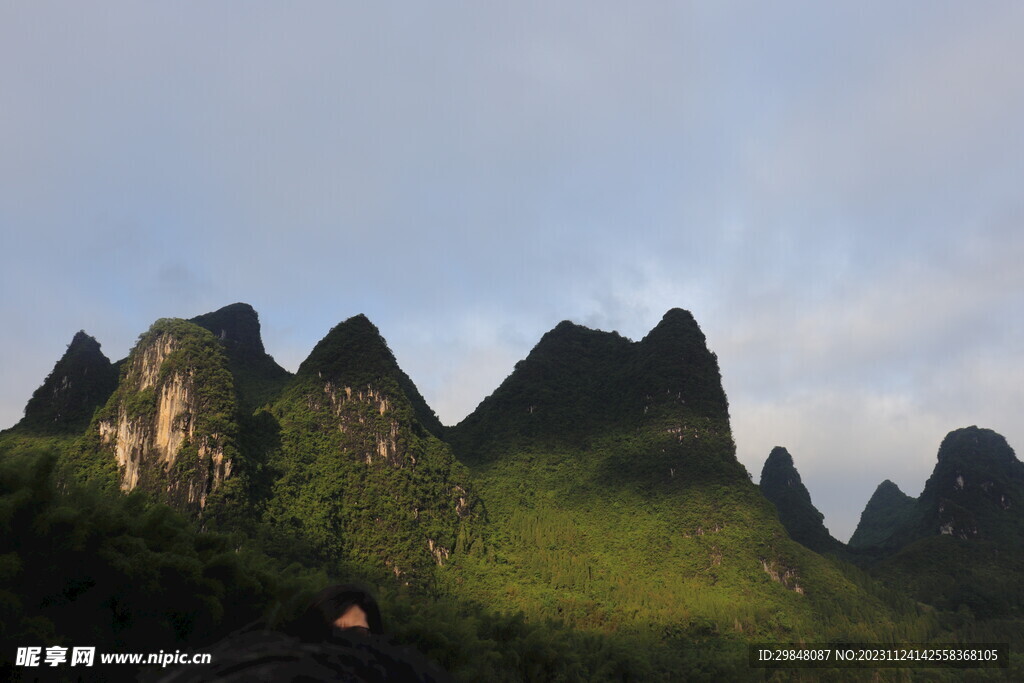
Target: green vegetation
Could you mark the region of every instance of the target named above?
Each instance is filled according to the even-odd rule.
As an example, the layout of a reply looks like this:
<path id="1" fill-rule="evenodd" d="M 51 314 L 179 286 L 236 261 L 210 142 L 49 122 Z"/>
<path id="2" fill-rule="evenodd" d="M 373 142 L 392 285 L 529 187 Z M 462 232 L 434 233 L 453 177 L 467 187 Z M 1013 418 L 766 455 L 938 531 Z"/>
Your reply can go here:
<path id="1" fill-rule="evenodd" d="M 474 523 L 476 500 L 469 490 L 465 469 L 454 459 L 449 448 L 420 419 L 437 418 L 424 412 L 401 388 L 408 381 L 374 327 L 361 315 L 335 327 L 315 348 L 269 415 L 279 428 L 279 447 L 268 451 L 263 485 L 270 493 L 263 506 L 263 519 L 276 529 L 286 529 L 308 542 L 323 559 L 372 568 L 406 582 L 431 583 L 434 569 L 446 563 L 455 547 L 459 533 Z"/>
<path id="2" fill-rule="evenodd" d="M 913 512 L 916 500 L 902 492 L 895 483 L 885 480 L 879 485 L 866 506 L 856 529 L 849 542 L 850 548 L 866 548 L 883 545 L 900 527 L 909 522 Z"/>
<path id="3" fill-rule="evenodd" d="M 74 483 L 60 483 L 55 475 L 56 452 L 4 449 L 0 462 L 0 650 L 8 654 L 27 644 L 95 645 L 106 651 L 151 651 L 156 643 L 165 648 L 190 647 L 222 636 L 230 630 L 282 608 L 294 610 L 295 595 L 309 587 L 316 578 L 310 571 L 283 570 L 258 553 L 238 546 L 228 536 L 197 532 L 185 518 L 140 491 L 125 496 Z M 2 668 L 14 680 L 17 672 L 5 656 Z"/>
<path id="4" fill-rule="evenodd" d="M 554 615 L 582 633 L 629 634 L 645 640 L 651 663 L 678 651 L 681 643 L 700 644 L 724 665 L 742 643 L 759 640 L 923 641 L 942 632 L 934 612 L 882 586 L 857 568 L 820 557 L 790 540 L 772 508 L 736 460 L 716 361 L 688 312 L 670 311 L 660 325 L 638 343 L 564 322 L 547 334 L 507 380 L 466 421 L 447 432 L 459 458 L 467 462 L 490 517 L 487 533 L 454 561 L 448 587 L 481 603 L 508 605 L 537 621 Z M 699 671 L 675 660 L 684 671 Z"/>
<path id="5" fill-rule="evenodd" d="M 872 573 L 915 599 L 953 613 L 967 611 L 977 620 L 1020 618 L 1024 627 L 1024 583 L 1020 579 L 1024 566 L 1024 554 L 1020 550 L 982 541 L 974 541 L 939 535 L 914 542 L 872 568 Z"/>
<path id="6" fill-rule="evenodd" d="M 789 459 L 763 472 L 760 490 L 737 461 L 717 361 L 690 313 L 673 309 L 641 342 L 563 322 L 545 336 L 511 376 L 460 425 L 443 429 L 374 326 L 362 315 L 337 325 L 292 377 L 263 350 L 256 313 L 242 303 L 190 320 L 159 320 L 120 366 L 120 383 L 86 428 L 48 434 L 17 429 L 0 436 L 0 646 L 89 642 L 113 651 L 201 647 L 252 620 L 285 627 L 313 592 L 329 582 L 358 579 L 376 586 L 390 633 L 440 662 L 459 680 L 800 680 L 792 671 L 771 673 L 746 667 L 748 642 L 1024 642 L 1021 612 L 1020 463 L 997 434 L 974 428 L 951 434 L 943 444 L 935 474 L 911 512 L 876 516 L 873 539 L 862 553 L 820 555 L 799 544 L 801 528 L 764 497 L 783 483 L 804 526 L 822 522 Z M 136 490 L 125 496 L 108 434 L 127 423 L 144 455 L 161 419 L 163 431 L 180 435 L 170 466 L 144 460 Z M 830 679 L 906 680 L 905 671 L 825 672 Z M 211 479 L 212 451 L 223 451 L 231 476 Z M 208 495 L 196 504 L 186 494 L 197 487 Z M 185 410 L 167 410 L 171 395 Z M 955 679 L 938 669 L 933 680 Z"/>
<path id="7" fill-rule="evenodd" d="M 963 637 L 989 636 L 992 642 L 1010 642 L 1019 648 L 1024 628 L 1024 518 L 1018 501 L 1024 501 L 1024 466 L 1000 434 L 974 426 L 949 432 L 939 449 L 936 466 L 918 500 L 904 496 L 893 484 L 880 486 L 864 513 L 858 532 L 861 553 L 872 574 L 896 590 L 942 610 L 948 626 Z"/>
<path id="8" fill-rule="evenodd" d="M 262 406 L 272 403 L 279 395 L 292 376 L 277 364 L 265 351 L 260 334 L 260 325 L 257 313 L 248 304 L 236 303 L 192 319 L 191 322 L 210 331 L 218 340 L 228 359 L 228 367 L 233 377 L 240 414 L 247 415 Z"/>

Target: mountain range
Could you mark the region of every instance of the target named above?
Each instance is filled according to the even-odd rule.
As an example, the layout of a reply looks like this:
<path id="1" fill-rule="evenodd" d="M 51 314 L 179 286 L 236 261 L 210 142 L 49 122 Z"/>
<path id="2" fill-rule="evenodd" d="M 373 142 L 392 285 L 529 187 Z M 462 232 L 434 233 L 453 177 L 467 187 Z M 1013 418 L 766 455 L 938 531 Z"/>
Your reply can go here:
<path id="1" fill-rule="evenodd" d="M 922 602 L 952 613 L 971 609 L 975 636 L 984 619 L 1019 620 L 1024 468 L 1001 436 L 975 427 L 951 432 L 941 446 L 935 471 L 917 500 L 885 481 L 873 495 L 848 546 L 830 536 L 786 448 L 771 451 L 757 487 L 737 460 L 718 362 L 691 313 L 674 308 L 639 342 L 565 321 L 547 333 L 494 392 L 457 426 L 443 426 L 372 323 L 361 314 L 342 321 L 327 333 L 293 375 L 279 366 L 263 347 L 258 315 L 240 302 L 191 319 L 160 319 L 141 335 L 126 359 L 111 364 L 95 340 L 80 331 L 27 405 L 24 420 L 0 435 L 0 462 L 17 468 L 31 449 L 54 452 L 53 474 L 9 476 L 8 497 L 42 477 L 53 477 L 48 500 L 79 490 L 155 510 L 167 505 L 196 536 L 183 552 L 202 559 L 206 536 L 219 534 L 285 573 L 315 572 L 366 579 L 407 609 L 403 634 L 470 680 L 499 660 L 518 663 L 509 679 L 525 678 L 533 657 L 514 649 L 566 627 L 585 644 L 579 661 L 551 652 L 545 666 L 595 672 L 609 666 L 669 678 L 671 670 L 733 672 L 742 644 L 760 639 L 915 640 L 950 637 L 951 624 Z M 476 629 L 468 638 L 493 656 L 445 646 L 414 624 L 448 605 L 464 616 L 433 630 Z M 253 601 L 277 611 L 281 590 L 252 584 Z M 945 567 L 920 570 L 952 543 L 958 559 Z M 40 593 L 39 606 L 71 593 L 53 567 L 56 594 Z M 198 634 L 171 621 L 164 624 L 186 641 Z M 124 597 L 101 609 L 138 610 Z M 1000 608 L 992 596 L 999 589 L 1009 596 Z M 501 622 L 500 614 L 519 614 L 524 621 Z M 79 576 L 73 585 L 102 585 Z"/>

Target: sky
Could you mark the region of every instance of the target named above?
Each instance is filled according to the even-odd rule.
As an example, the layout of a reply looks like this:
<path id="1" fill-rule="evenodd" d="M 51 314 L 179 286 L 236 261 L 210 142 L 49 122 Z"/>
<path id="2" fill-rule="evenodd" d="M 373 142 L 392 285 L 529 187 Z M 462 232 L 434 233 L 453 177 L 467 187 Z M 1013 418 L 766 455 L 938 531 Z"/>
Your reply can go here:
<path id="1" fill-rule="evenodd" d="M 1024 4 L 1017 2 L 524 2 L 338 3 L 2 2 L 0 10 L 0 428 L 10 427 L 79 328 L 95 336 L 110 359 L 121 359 L 155 318 L 194 316 L 242 300 L 259 311 L 267 350 L 292 371 L 334 324 L 361 312 L 369 316 L 444 424 L 456 424 L 499 385 L 546 331 L 565 319 L 639 340 L 673 306 L 692 310 L 720 361 L 739 458 L 756 479 L 772 446 L 786 446 L 832 533 L 845 542 L 875 487 L 886 477 L 914 497 L 920 493 L 946 432 L 973 424 L 997 430 L 1018 450 L 1024 446 L 1024 80 Z"/>

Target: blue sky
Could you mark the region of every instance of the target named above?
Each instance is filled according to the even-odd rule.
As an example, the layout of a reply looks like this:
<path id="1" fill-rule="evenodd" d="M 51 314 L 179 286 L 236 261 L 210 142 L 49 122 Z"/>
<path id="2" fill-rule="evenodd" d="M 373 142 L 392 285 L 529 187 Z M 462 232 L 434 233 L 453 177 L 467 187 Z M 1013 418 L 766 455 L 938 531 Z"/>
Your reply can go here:
<path id="1" fill-rule="evenodd" d="M 497 386 L 547 329 L 565 319 L 639 339 L 672 306 L 692 310 L 720 358 L 740 459 L 756 477 L 772 446 L 787 445 L 831 531 L 845 541 L 876 484 L 887 477 L 917 496 L 947 431 L 972 424 L 991 427 L 1024 448 L 1020 409 L 1024 402 L 1024 194 L 1024 5 L 1018 2 L 824 3 L 430 3 L 371 8 L 331 2 L 283 3 L 72 3 L 31 2 L 0 5 L 0 427 L 10 426 L 78 328 L 90 332 L 116 360 L 157 317 L 190 317 L 238 300 L 259 310 L 268 351 L 293 370 L 332 325 L 361 311 L 372 319 L 444 423 L 456 423 Z"/>

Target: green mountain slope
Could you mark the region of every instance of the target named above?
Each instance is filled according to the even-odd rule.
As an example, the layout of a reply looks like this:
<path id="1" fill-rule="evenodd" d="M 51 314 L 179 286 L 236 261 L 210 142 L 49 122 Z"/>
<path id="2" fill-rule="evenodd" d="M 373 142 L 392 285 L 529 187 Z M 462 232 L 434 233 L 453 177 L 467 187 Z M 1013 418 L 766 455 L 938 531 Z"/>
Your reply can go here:
<path id="1" fill-rule="evenodd" d="M 850 548 L 864 548 L 883 545 L 899 527 L 907 523 L 915 507 L 916 499 L 903 493 L 895 483 L 885 479 L 876 489 L 862 513 L 857 527 L 849 542 Z"/>
<path id="2" fill-rule="evenodd" d="M 267 467 L 273 483 L 265 507 L 265 521 L 307 540 L 324 557 L 386 572 L 408 583 L 427 580 L 435 567 L 444 566 L 455 549 L 460 530 L 473 522 L 475 502 L 463 467 L 455 461 L 448 446 L 433 434 L 441 429 L 436 418 L 396 361 L 375 327 L 362 315 L 338 324 L 313 350 L 271 411 L 278 430 L 279 446 L 268 455 Z"/>
<path id="3" fill-rule="evenodd" d="M 582 628 L 638 630 L 668 638 L 783 636 L 822 631 L 825 615 L 833 632 L 856 633 L 855 611 L 892 626 L 891 614 L 878 598 L 868 594 L 831 563 L 790 540 L 773 510 L 736 459 L 716 357 L 707 349 L 704 336 L 689 312 L 673 309 L 641 342 L 563 322 L 545 336 L 492 395 L 448 434 L 458 457 L 468 464 L 488 509 L 492 535 L 455 567 L 460 589 L 483 602 L 497 602 L 534 614 L 560 618 Z"/>
<path id="4" fill-rule="evenodd" d="M 197 649 L 195 638 L 238 626 L 238 618 L 301 609 L 303 600 L 281 594 L 285 586 L 361 577 L 377 584 L 394 632 L 457 671 L 460 680 L 728 680 L 760 677 L 746 666 L 747 641 L 919 642 L 948 635 L 940 621 L 963 638 L 1019 641 L 1021 556 L 1009 540 L 1020 532 L 1020 464 L 998 435 L 974 428 L 948 436 L 927 492 L 889 536 L 907 541 L 870 570 L 890 584 L 887 589 L 856 568 L 817 554 L 791 539 L 773 506 L 737 461 L 717 360 L 691 314 L 675 308 L 640 342 L 565 322 L 546 334 L 501 386 L 458 426 L 444 429 L 371 322 L 359 315 L 333 327 L 292 377 L 265 354 L 256 313 L 244 303 L 188 320 L 159 320 L 120 365 L 118 386 L 78 438 L 70 422 L 57 437 L 15 430 L 0 437 L 0 516 L 10 532 L 0 554 L 0 622 L 11 625 L 4 642 L 88 634 L 90 610 L 102 616 L 95 643 L 137 643 L 144 633 Z M 762 486 L 777 478 L 803 502 L 803 521 L 820 521 L 793 465 L 780 456 L 762 475 Z M 108 482 L 108 491 L 80 484 L 80 480 Z M 903 595 L 952 611 L 940 614 Z M 41 446 L 57 456 L 32 455 Z M 160 500 L 189 514 L 171 513 Z"/>
<path id="5" fill-rule="evenodd" d="M 830 535 L 823 522 L 824 516 L 813 504 L 809 493 L 804 485 L 788 451 L 782 447 L 775 447 L 766 460 L 761 473 L 759 488 L 768 500 L 776 507 L 780 521 L 794 540 L 819 553 L 840 552 L 844 550 L 844 545 Z"/>

